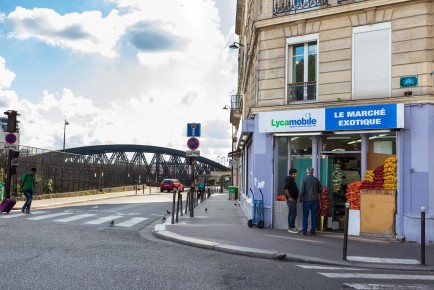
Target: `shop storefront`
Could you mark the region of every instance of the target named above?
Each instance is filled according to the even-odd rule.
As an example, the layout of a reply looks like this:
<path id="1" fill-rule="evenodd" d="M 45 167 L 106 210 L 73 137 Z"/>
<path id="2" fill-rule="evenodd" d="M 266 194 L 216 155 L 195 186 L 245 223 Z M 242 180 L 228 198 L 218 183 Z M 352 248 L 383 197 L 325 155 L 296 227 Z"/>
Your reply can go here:
<path id="1" fill-rule="evenodd" d="M 324 217 L 321 226 L 324 230 L 342 230 L 346 201 L 350 202 L 351 213 L 350 232 L 355 235 L 362 233 L 369 233 L 381 235 L 392 235 L 396 234 L 397 188 L 397 178 L 399 170 L 399 144 L 403 144 L 404 112 L 404 104 L 380 104 L 374 105 L 267 112 L 262 112 L 255 116 L 255 128 L 251 142 L 244 152 L 243 159 L 247 161 L 243 188 L 260 188 L 264 192 L 265 212 L 265 224 L 269 227 L 287 229 L 287 211 L 286 202 L 278 200 L 278 196 L 284 194 L 284 180 L 290 168 L 295 168 L 299 171 L 296 181 L 299 186 L 307 167 L 313 167 L 324 188 L 321 198 L 320 215 Z M 246 194 L 244 197 L 246 217 L 250 210 L 248 206 L 250 197 Z"/>

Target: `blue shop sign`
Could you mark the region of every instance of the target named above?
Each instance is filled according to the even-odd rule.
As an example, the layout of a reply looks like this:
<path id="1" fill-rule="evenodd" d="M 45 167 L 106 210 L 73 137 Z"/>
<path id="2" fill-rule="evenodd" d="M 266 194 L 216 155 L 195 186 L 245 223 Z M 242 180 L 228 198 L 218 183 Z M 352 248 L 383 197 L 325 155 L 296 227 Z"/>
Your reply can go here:
<path id="1" fill-rule="evenodd" d="M 327 108 L 325 109 L 326 117 L 326 131 L 345 130 L 359 130 L 380 129 L 403 128 L 403 104 L 379 104 L 377 105 L 357 106 L 347 107 Z"/>

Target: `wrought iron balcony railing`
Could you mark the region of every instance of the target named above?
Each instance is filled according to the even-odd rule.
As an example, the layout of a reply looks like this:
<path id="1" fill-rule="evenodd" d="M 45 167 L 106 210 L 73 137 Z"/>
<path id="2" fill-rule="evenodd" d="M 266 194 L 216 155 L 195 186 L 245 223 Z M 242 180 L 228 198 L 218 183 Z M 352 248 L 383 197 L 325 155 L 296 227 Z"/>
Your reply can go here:
<path id="1" fill-rule="evenodd" d="M 273 0 L 273 15 L 277 16 L 276 15 L 284 13 L 294 13 L 303 12 L 317 8 L 319 8 L 322 6 L 330 6 L 328 2 L 328 0 Z"/>
<path id="2" fill-rule="evenodd" d="M 312 101 L 316 100 L 316 81 L 311 81 L 309 82 L 288 84 L 288 104 L 290 103 L 299 102 Z"/>

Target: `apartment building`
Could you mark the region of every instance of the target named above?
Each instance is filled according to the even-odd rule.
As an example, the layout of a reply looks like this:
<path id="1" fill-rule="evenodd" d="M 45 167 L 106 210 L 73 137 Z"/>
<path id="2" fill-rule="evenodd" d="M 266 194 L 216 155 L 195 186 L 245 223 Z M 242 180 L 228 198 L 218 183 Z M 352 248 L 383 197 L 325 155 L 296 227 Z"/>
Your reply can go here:
<path id="1" fill-rule="evenodd" d="M 237 0 L 236 30 L 239 40 L 232 47 L 238 48 L 238 92 L 233 98 L 230 121 L 234 127 L 234 156 L 237 160 L 234 172 L 245 214 L 251 219 L 253 202 L 250 189 L 260 197 L 259 188 L 264 194 L 264 227 L 287 228 L 286 203 L 277 201 L 277 196 L 283 194 L 284 179 L 290 168 L 296 168 L 299 173 L 296 181 L 299 186 L 307 167 L 314 168 L 315 174 L 326 188 L 329 205 L 325 228 L 332 230 L 342 230 L 349 185 L 358 181 L 364 181 L 358 202 L 351 199 L 350 208 L 355 210 L 350 216 L 355 234 L 368 234 L 392 236 L 401 239 L 420 241 L 421 210 L 425 210 L 427 242 L 434 241 L 434 146 L 434 93 L 433 89 L 434 59 L 434 1 L 376 0 L 262 0 Z M 370 181 L 375 171 L 375 180 Z"/>

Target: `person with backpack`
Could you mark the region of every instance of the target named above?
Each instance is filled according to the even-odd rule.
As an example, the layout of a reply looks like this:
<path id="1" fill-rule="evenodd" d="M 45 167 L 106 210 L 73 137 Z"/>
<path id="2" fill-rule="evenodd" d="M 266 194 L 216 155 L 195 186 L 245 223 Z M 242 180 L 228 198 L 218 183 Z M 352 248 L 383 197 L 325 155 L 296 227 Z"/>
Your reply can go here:
<path id="1" fill-rule="evenodd" d="M 30 209 L 34 192 L 34 185 L 37 183 L 35 173 L 36 175 L 36 168 L 31 168 L 30 172 L 24 174 L 21 179 L 20 183 L 21 189 L 24 194 L 26 198 L 26 202 L 24 204 L 22 208 L 22 213 L 30 214 Z"/>

